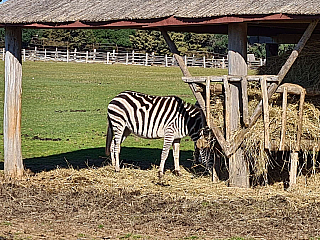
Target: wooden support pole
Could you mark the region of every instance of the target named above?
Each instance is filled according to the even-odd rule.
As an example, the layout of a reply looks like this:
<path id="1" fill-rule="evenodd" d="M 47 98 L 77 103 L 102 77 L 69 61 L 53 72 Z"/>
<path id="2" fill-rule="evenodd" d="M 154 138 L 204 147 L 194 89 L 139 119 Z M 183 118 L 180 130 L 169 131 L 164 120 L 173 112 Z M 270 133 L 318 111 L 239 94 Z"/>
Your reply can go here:
<path id="1" fill-rule="evenodd" d="M 206 96 L 206 100 L 205 98 L 206 106 L 206 116 L 208 127 L 210 127 L 210 120 L 211 116 L 210 107 L 210 92 L 211 94 L 210 87 L 210 79 L 208 78 L 206 82 L 206 92 L 205 90 Z"/>
<path id="2" fill-rule="evenodd" d="M 269 87 L 268 92 L 268 97 L 270 98 L 276 91 L 278 87 L 293 64 L 302 50 L 306 43 L 310 37 L 313 31 L 317 25 L 319 21 L 318 19 L 312 21 L 302 36 L 300 40 L 294 49 L 284 65 L 282 67 L 278 74 L 278 84 L 274 83 Z M 228 152 L 230 155 L 236 151 L 239 147 L 244 139 L 244 135 L 248 133 L 250 128 L 254 125 L 260 116 L 262 112 L 262 101 L 261 101 L 256 108 L 250 119 L 249 126 L 248 128 L 245 128 L 240 131 L 233 139 L 233 141 L 230 141 L 229 152 Z M 227 152 L 226 155 L 228 156 Z"/>
<path id="3" fill-rule="evenodd" d="M 289 186 L 292 187 L 296 184 L 297 180 L 297 176 L 298 162 L 298 152 L 294 151 L 295 152 L 290 153 L 290 164 L 289 181 Z"/>
<path id="4" fill-rule="evenodd" d="M 305 97 L 306 93 L 305 89 L 304 88 L 301 92 L 300 97 L 299 109 L 298 118 L 297 136 L 296 151 L 300 151 L 301 143 L 302 130 L 303 116 L 303 110 Z"/>
<path id="5" fill-rule="evenodd" d="M 242 101 L 242 114 L 243 122 L 246 128 L 247 127 L 249 126 L 249 121 L 248 104 L 248 98 L 247 85 L 248 85 L 247 81 L 247 77 L 245 75 L 243 78 L 242 76 L 241 83 Z"/>
<path id="6" fill-rule="evenodd" d="M 168 34 L 165 30 L 161 29 L 162 34 L 171 51 L 172 52 L 174 57 L 177 61 L 180 68 L 183 74 L 183 76 L 187 77 L 191 77 L 191 75 L 184 61 L 183 57 L 180 56 L 176 46 Z M 189 85 L 200 106 L 204 113 L 206 112 L 205 109 L 205 103 L 201 93 L 197 92 L 196 91 L 196 84 L 193 83 Z"/>
<path id="7" fill-rule="evenodd" d="M 269 123 L 270 125 L 269 116 L 269 101 L 267 91 L 267 85 L 266 78 L 264 75 L 263 78 L 261 80 L 261 86 L 263 105 L 263 111 L 264 129 L 264 148 L 266 149 L 270 149 L 270 142 Z"/>
<path id="8" fill-rule="evenodd" d="M 22 29 L 18 27 L 5 27 L 5 47 L 6 51 L 5 60 L 5 85 L 4 108 L 4 173 L 6 178 L 21 178 L 23 174 L 24 170 L 21 151 L 21 105 L 22 83 L 22 61 L 21 57 Z"/>
<path id="9" fill-rule="evenodd" d="M 230 122 L 230 113 L 231 105 L 230 100 L 231 96 L 229 83 L 228 81 L 228 77 L 226 76 L 224 76 L 224 82 L 223 80 L 225 95 L 225 137 L 227 141 L 229 141 L 231 137 Z"/>
<path id="10" fill-rule="evenodd" d="M 247 74 L 247 25 L 246 23 L 229 23 L 228 26 L 228 69 L 229 75 L 235 75 L 246 76 Z M 249 171 L 247 163 L 244 157 L 243 149 L 239 148 L 234 154 L 230 156 L 229 161 L 229 185 L 235 187 L 242 187 L 246 188 L 250 186 L 249 183 Z M 241 95 L 241 83 L 230 83 L 230 100 L 231 104 L 230 115 L 230 126 L 231 136 L 233 136 L 240 126 L 240 112 L 242 101 L 240 101 Z"/>
<path id="11" fill-rule="evenodd" d="M 282 110 L 282 115 L 281 132 L 281 137 L 280 142 L 279 151 L 284 151 L 285 149 L 285 140 L 286 130 L 287 116 L 286 111 L 287 113 L 287 95 L 288 89 L 289 88 L 285 87 L 283 89 L 283 93 Z"/>

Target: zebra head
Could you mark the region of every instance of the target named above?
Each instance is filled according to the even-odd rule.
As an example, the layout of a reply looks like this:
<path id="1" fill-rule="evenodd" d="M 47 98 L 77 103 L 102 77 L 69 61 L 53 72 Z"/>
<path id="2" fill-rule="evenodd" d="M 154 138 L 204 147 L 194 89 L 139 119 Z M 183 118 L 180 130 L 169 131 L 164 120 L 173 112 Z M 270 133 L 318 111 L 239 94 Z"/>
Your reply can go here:
<path id="1" fill-rule="evenodd" d="M 196 163 L 201 164 L 208 171 L 212 170 L 213 164 L 213 149 L 216 142 L 216 138 L 214 136 L 212 131 L 209 127 L 205 127 L 205 128 L 200 129 L 199 133 L 200 137 L 197 141 L 195 145 L 195 159 Z"/>

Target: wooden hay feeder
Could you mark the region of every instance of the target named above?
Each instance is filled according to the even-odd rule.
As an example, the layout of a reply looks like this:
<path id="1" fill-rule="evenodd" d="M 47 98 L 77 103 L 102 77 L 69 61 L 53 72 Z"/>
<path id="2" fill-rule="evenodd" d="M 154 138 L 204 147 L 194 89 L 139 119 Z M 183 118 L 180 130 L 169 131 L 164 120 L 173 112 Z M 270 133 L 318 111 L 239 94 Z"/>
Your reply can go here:
<path id="1" fill-rule="evenodd" d="M 262 113 L 264 122 L 264 150 L 271 150 L 269 127 L 270 122 L 269 115 L 269 100 L 274 93 L 279 92 L 283 93 L 283 105 L 282 124 L 280 150 L 284 150 L 285 141 L 287 94 L 296 94 L 300 95 L 300 101 L 297 131 L 297 141 L 296 146 L 291 154 L 290 173 L 290 186 L 293 186 L 296 182 L 298 155 L 300 148 L 300 144 L 302 128 L 303 105 L 306 92 L 302 87 L 292 84 L 285 84 L 281 86 L 282 81 L 310 37 L 318 21 L 313 21 L 309 25 L 305 32 L 287 60 L 277 75 L 247 76 L 247 66 L 245 60 L 242 56 L 246 56 L 246 46 L 242 42 L 238 43 L 233 36 L 235 33 L 231 24 L 229 27 L 229 75 L 225 76 L 214 76 L 192 77 L 187 68 L 175 45 L 171 40 L 166 31 L 162 31 L 163 34 L 181 69 L 184 76 L 183 81 L 188 83 L 204 113 L 205 113 L 208 126 L 211 128 L 224 154 L 229 158 L 229 186 L 249 187 L 249 168 L 244 159 L 243 153 L 240 147 L 246 135 L 255 124 Z M 210 113 L 211 83 L 218 83 L 223 84 L 224 89 L 225 109 L 225 133 L 224 135 Z M 262 99 L 255 109 L 251 117 L 249 117 L 247 88 L 250 81 L 259 81 L 261 86 Z M 246 26 L 239 24 L 234 28 L 238 29 Z M 243 29 L 242 35 L 247 32 Z M 218 175 L 213 171 L 213 176 Z"/>

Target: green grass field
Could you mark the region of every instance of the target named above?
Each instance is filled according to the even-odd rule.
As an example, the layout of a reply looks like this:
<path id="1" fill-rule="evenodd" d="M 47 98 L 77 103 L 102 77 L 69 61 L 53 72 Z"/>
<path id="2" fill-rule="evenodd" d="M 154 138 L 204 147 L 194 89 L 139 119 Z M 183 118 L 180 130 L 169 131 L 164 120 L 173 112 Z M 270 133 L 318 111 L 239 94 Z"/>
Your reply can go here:
<path id="1" fill-rule="evenodd" d="M 179 68 L 152 67 L 96 64 L 86 64 L 42 62 L 24 62 L 23 67 L 22 123 L 22 151 L 26 166 L 36 170 L 53 168 L 57 165 L 64 165 L 68 162 L 73 165 L 82 166 L 87 161 L 92 164 L 102 161 L 104 153 L 106 126 L 106 112 L 108 103 L 115 95 L 124 90 L 133 90 L 155 95 L 176 95 L 190 102 L 196 102 L 190 89 L 181 79 L 182 74 Z M 153 164 L 159 162 L 162 140 L 146 140 L 131 136 L 124 142 L 121 158 L 132 162 L 146 161 Z M 216 75 L 227 74 L 226 70 L 191 68 L 190 70 L 193 75 Z M 189 138 L 182 140 L 182 159 L 191 158 L 193 145 Z M 3 106 L 4 88 L 4 62 L 0 60 L 0 79 L 2 86 L 0 90 L 1 104 Z M 3 108 L 1 106 L 0 114 L 1 134 L 3 127 Z M 1 149 L 0 161 L 3 161 L 3 149 Z M 1 137 L 1 144 L 3 147 L 3 141 Z"/>

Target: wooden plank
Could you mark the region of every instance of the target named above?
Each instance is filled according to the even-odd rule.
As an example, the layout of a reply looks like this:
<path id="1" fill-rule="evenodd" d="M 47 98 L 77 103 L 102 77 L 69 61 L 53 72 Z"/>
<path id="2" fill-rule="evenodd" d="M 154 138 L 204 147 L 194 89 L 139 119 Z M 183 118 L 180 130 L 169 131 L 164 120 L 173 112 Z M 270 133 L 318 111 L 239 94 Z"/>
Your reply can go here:
<path id="1" fill-rule="evenodd" d="M 301 140 L 302 132 L 303 115 L 303 111 L 304 103 L 306 92 L 304 89 L 301 93 L 300 98 L 299 108 L 298 119 L 297 141 L 296 146 L 296 151 L 300 151 Z"/>
<path id="2" fill-rule="evenodd" d="M 276 92 L 278 93 L 282 93 L 284 88 L 288 89 L 287 90 L 287 93 L 290 94 L 301 95 L 302 91 L 305 91 L 304 88 L 299 85 L 290 83 L 285 83 L 278 87 L 278 88 Z"/>
<path id="3" fill-rule="evenodd" d="M 228 75 L 243 76 L 247 76 L 247 65 L 246 61 L 247 57 L 247 23 L 229 23 L 228 26 Z M 249 181 L 249 171 L 247 163 L 244 157 L 243 149 L 239 148 L 234 154 L 230 156 L 229 161 L 229 185 L 236 187 L 242 187 L 246 188 L 250 186 Z M 230 100 L 231 104 L 230 119 L 230 127 L 231 135 L 238 131 L 240 124 L 240 115 L 239 111 L 240 107 L 240 99 L 241 95 L 240 93 L 241 87 L 240 83 L 230 83 Z"/>
<path id="4" fill-rule="evenodd" d="M 6 178 L 21 178 L 24 172 L 21 149 L 21 105 L 22 83 L 22 61 L 21 56 L 22 32 L 21 28 L 15 27 L 7 27 L 5 30 L 5 47 L 6 51 L 5 60 L 5 85 L 4 108 L 4 173 Z"/>
<path id="5" fill-rule="evenodd" d="M 283 93 L 282 110 L 282 115 L 281 132 L 281 137 L 280 142 L 279 151 L 284 151 L 285 149 L 285 140 L 286 130 L 287 116 L 286 112 L 287 114 L 287 87 L 283 87 Z"/>
<path id="6" fill-rule="evenodd" d="M 182 77 L 182 80 L 187 83 L 205 83 L 208 77 L 209 77 L 211 82 L 223 82 L 224 78 L 220 76 L 197 76 L 195 77 Z M 229 82 L 238 82 L 242 81 L 242 77 L 246 77 L 247 81 L 260 81 L 263 76 L 255 76 L 257 75 L 251 76 L 230 76 L 229 74 L 228 78 Z M 267 82 L 278 82 L 278 77 L 274 75 L 265 75 L 267 78 Z"/>
<path id="7" fill-rule="evenodd" d="M 249 122 L 248 103 L 248 96 L 247 87 L 248 81 L 247 83 L 247 79 L 244 75 L 244 77 L 242 77 L 241 84 L 242 102 L 242 116 L 243 122 L 246 128 L 247 126 L 248 128 Z"/>
<path id="8" fill-rule="evenodd" d="M 269 126 L 270 122 L 269 117 L 269 101 L 267 91 L 267 84 L 265 76 L 261 81 L 261 86 L 263 105 L 263 111 L 264 129 L 264 147 L 265 149 L 269 149 L 270 147 L 270 139 Z"/>

